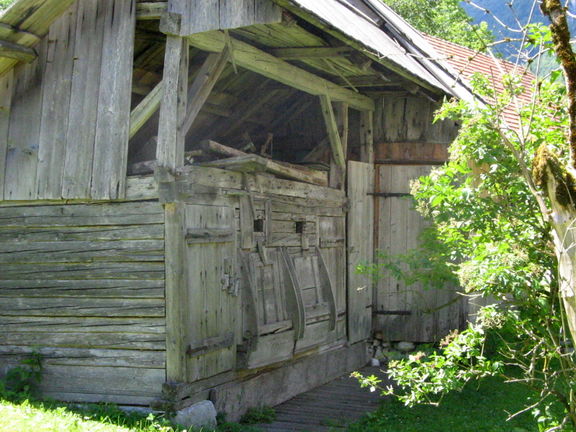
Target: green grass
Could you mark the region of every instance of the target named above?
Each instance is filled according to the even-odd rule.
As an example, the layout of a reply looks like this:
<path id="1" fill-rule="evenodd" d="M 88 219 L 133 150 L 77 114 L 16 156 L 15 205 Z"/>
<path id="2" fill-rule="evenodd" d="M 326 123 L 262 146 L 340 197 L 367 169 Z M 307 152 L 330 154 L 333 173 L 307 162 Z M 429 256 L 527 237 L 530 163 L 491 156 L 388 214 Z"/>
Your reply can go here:
<path id="1" fill-rule="evenodd" d="M 428 406 L 406 407 L 395 400 L 389 399 L 385 400 L 377 411 L 366 416 L 361 420 L 349 426 L 347 432 L 538 432 L 534 417 L 529 413 L 525 413 L 507 422 L 508 415 L 523 408 L 534 394 L 520 384 L 506 384 L 496 377 L 466 386 L 464 392 L 448 394 L 439 407 Z M 125 413 L 113 405 L 90 405 L 86 407 L 69 406 L 55 402 L 10 402 L 0 399 L 0 432 L 181 432 L 185 430 L 172 425 L 160 416 L 148 416 L 135 413 Z M 224 423 L 218 427 L 218 432 L 255 432 L 259 430 L 252 426 L 233 423 Z"/>
<path id="2" fill-rule="evenodd" d="M 45 402 L 24 400 L 19 402 L 12 402 L 0 399 L 0 432 L 184 432 L 186 429 L 173 425 L 161 416 L 145 415 L 138 413 L 128 413 L 121 410 L 114 405 L 106 404 L 94 404 L 83 406 L 68 405 L 55 402 Z M 252 426 L 225 422 L 217 427 L 217 432 L 257 432 L 260 430 Z M 197 430 L 193 432 L 206 432 L 206 430 Z"/>
<path id="3" fill-rule="evenodd" d="M 31 402 L 27 400 L 20 402 L 10 402 L 0 399 L 0 432 L 129 432 L 173 432 L 180 431 L 184 429 L 173 427 L 161 417 L 147 416 L 136 413 L 126 413 L 111 405 L 91 405 L 81 408 L 50 402 Z"/>
<path id="4" fill-rule="evenodd" d="M 389 399 L 385 401 L 377 411 L 368 415 L 360 421 L 349 426 L 348 432 L 510 432 L 537 432 L 538 428 L 534 419 L 530 413 L 524 413 L 507 422 L 508 415 L 517 412 L 526 406 L 528 399 L 535 395 L 523 385 L 504 383 L 498 378 L 484 379 L 481 383 L 470 383 L 462 392 L 448 394 L 438 407 L 426 405 L 409 408 L 396 400 Z"/>

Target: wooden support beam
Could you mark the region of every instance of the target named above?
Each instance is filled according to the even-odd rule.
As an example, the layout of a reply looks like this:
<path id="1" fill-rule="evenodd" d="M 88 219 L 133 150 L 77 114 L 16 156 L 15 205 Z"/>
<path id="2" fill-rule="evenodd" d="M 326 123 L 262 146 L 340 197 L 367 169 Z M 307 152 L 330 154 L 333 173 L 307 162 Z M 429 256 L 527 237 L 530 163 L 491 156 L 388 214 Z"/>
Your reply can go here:
<path id="1" fill-rule="evenodd" d="M 384 87 L 401 86 L 403 83 L 403 81 L 399 80 L 392 81 L 389 79 L 382 78 L 381 76 L 369 75 L 361 75 L 359 76 L 348 76 L 344 78 L 340 77 L 335 79 L 335 83 L 336 82 L 344 87 L 349 87 L 353 86 L 354 88 L 363 87 Z"/>
<path id="2" fill-rule="evenodd" d="M 367 96 L 351 91 L 320 77 L 295 66 L 244 42 L 231 38 L 231 43 L 236 64 L 241 67 L 310 94 L 318 96 L 327 95 L 333 100 L 349 103 L 350 107 L 359 110 L 374 110 L 374 102 Z M 218 31 L 201 33 L 189 36 L 190 43 L 197 48 L 212 52 L 221 52 L 226 47 L 226 41 L 224 33 Z"/>
<path id="3" fill-rule="evenodd" d="M 284 162 L 276 162 L 255 154 L 246 154 L 243 156 L 238 156 L 225 159 L 201 163 L 202 166 L 220 168 L 235 171 L 250 173 L 266 172 L 285 178 L 322 186 L 328 186 L 328 180 L 325 172 L 314 170 Z"/>
<path id="4" fill-rule="evenodd" d="M 338 47 L 313 47 L 291 48 L 278 48 L 268 51 L 274 56 L 284 60 L 297 60 L 309 58 L 321 58 L 338 57 L 352 53 L 354 49 L 348 46 L 342 46 Z"/>
<path id="5" fill-rule="evenodd" d="M 4 40 L 0 40 L 0 57 L 8 58 L 29 63 L 37 58 L 37 54 L 35 50 L 31 48 Z"/>
<path id="6" fill-rule="evenodd" d="M 175 170 L 184 164 L 184 137 L 179 127 L 186 116 L 189 55 L 188 43 L 186 39 L 176 36 L 167 36 L 165 59 L 164 63 L 163 94 L 160 110 L 160 115 L 156 158 L 159 166 Z"/>
<path id="7" fill-rule="evenodd" d="M 162 98 L 162 80 L 148 94 L 131 112 L 130 121 L 130 135 L 129 133 L 130 140 L 134 136 L 152 115 L 159 109 Z"/>
<path id="8" fill-rule="evenodd" d="M 181 132 L 185 137 L 211 92 L 218 79 L 222 73 L 230 57 L 229 51 L 225 48 L 222 52 L 215 54 L 210 54 L 202 66 L 191 86 L 188 95 L 188 110 L 185 118 L 181 124 Z"/>
<path id="9" fill-rule="evenodd" d="M 339 103 L 334 104 L 334 116 L 336 120 L 337 128 L 340 138 L 343 152 L 345 160 L 347 160 L 348 136 L 349 134 L 349 112 L 347 104 L 339 102 Z M 330 186 L 336 188 L 344 190 L 346 182 L 346 170 L 336 161 L 336 157 L 332 157 L 330 163 Z M 333 156 L 336 153 L 332 152 Z"/>
<path id="10" fill-rule="evenodd" d="M 362 162 L 370 163 L 370 164 L 374 163 L 374 151 L 373 128 L 373 112 L 367 111 L 362 111 L 360 119 L 360 135 L 361 157 Z"/>
<path id="11" fill-rule="evenodd" d="M 340 168 L 345 168 L 346 164 L 345 159 L 345 155 L 343 150 L 342 143 L 332 105 L 332 102 L 329 96 L 321 95 L 320 100 L 323 115 L 326 126 L 334 160 Z"/>

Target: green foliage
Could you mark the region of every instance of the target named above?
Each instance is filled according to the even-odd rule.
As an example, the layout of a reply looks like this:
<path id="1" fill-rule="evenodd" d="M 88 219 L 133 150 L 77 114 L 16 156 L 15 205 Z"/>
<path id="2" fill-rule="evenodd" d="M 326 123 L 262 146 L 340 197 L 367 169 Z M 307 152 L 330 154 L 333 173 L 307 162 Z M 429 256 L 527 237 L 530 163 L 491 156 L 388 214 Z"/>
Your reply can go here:
<path id="1" fill-rule="evenodd" d="M 10 5 L 16 1 L 17 0 L 0 0 L 0 12 L 1 12 L 5 9 L 7 9 Z"/>
<path id="2" fill-rule="evenodd" d="M 413 26 L 422 32 L 478 50 L 483 50 L 487 44 L 494 39 L 484 23 L 477 25 L 472 24 L 472 20 L 461 6 L 459 0 L 382 0 Z"/>
<path id="3" fill-rule="evenodd" d="M 0 399 L 13 400 L 23 400 L 35 397 L 42 375 L 41 355 L 35 352 L 23 359 L 20 366 L 9 369 L 5 376 L 0 381 Z"/>
<path id="4" fill-rule="evenodd" d="M 568 156 L 564 148 L 567 120 L 564 87 L 552 78 L 535 86 L 535 103 L 518 111 L 524 128 L 520 132 L 505 125 L 504 110 L 515 106 L 515 98 L 521 90 L 515 77 L 503 77 L 504 91 L 496 93 L 486 77 L 478 76 L 472 80 L 476 93 L 494 102 L 484 105 L 474 105 L 460 101 L 445 103 L 438 118 L 449 117 L 461 123 L 461 130 L 451 149 L 450 162 L 413 184 L 412 191 L 418 210 L 434 222 L 433 240 L 427 239 L 416 253 L 398 257 L 399 263 L 393 265 L 385 261 L 384 270 L 395 272 L 407 282 L 429 281 L 429 287 L 451 278 L 441 272 L 452 271 L 468 294 L 493 298 L 499 305 L 485 310 L 477 322 L 461 333 L 455 335 L 434 353 L 412 355 L 408 360 L 391 362 L 388 374 L 398 385 L 382 389 L 386 395 L 393 393 L 404 403 L 437 403 L 446 391 L 463 389 L 468 381 L 498 373 L 521 382 L 536 390 L 540 397 L 530 408 L 536 416 L 542 430 L 575 421 L 576 364 L 573 354 L 563 348 L 566 336 L 562 320 L 562 307 L 558 293 L 557 265 L 549 226 L 535 190 L 531 170 L 535 152 L 544 142 L 550 151 L 559 154 L 559 164 L 565 163 Z M 418 254 L 432 263 L 418 271 Z M 378 383 L 369 378 L 360 378 L 364 385 L 378 387 Z M 561 411 L 549 410 L 555 402 L 561 405 Z M 416 275 L 401 275 L 415 270 Z M 446 262 L 444 267 L 436 264 Z"/>
<path id="5" fill-rule="evenodd" d="M 240 418 L 240 423 L 245 424 L 271 423 L 276 419 L 276 414 L 275 409 L 271 407 L 264 406 L 262 407 L 249 408 L 245 414 Z"/>

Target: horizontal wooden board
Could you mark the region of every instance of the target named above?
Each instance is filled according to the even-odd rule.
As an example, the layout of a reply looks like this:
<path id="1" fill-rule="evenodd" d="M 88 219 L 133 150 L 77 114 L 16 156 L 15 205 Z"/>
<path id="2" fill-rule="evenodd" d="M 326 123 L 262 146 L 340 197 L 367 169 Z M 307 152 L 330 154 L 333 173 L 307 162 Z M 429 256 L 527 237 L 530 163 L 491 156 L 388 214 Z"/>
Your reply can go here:
<path id="1" fill-rule="evenodd" d="M 62 264 L 58 263 L 46 264 L 2 264 L 2 270 L 0 273 L 0 280 L 14 280 L 18 279 L 27 280 L 35 280 L 39 279 L 46 280 L 87 279 L 138 279 L 142 280 L 151 279 L 164 280 L 164 263 L 158 262 L 149 262 L 145 263 L 137 262 L 123 262 L 123 263 L 111 262 L 107 263 L 99 262 L 94 263 L 78 263 Z"/>
<path id="2" fill-rule="evenodd" d="M 250 190 L 255 193 L 268 194 L 272 194 L 311 199 L 317 199 L 325 201 L 333 201 L 342 203 L 346 198 L 344 192 L 335 189 L 258 175 L 245 174 L 214 168 L 191 166 L 183 169 L 181 175 L 178 180 L 184 181 L 194 184 L 227 189 L 234 189 L 242 191 Z"/>
<path id="3" fill-rule="evenodd" d="M 45 206 L 0 207 L 0 226 L 82 226 L 105 225 L 124 225 L 155 224 L 164 223 L 164 213 L 160 204 L 147 202 L 130 202 L 114 204 L 89 204 Z"/>
<path id="4" fill-rule="evenodd" d="M 42 332 L 51 334 L 76 332 L 84 334 L 105 333 L 113 335 L 126 334 L 149 334 L 154 336 L 158 340 L 163 340 L 165 329 L 165 323 L 164 318 L 154 318 L 150 317 L 144 318 L 120 318 L 116 317 L 110 318 L 72 317 L 25 317 L 3 316 L 0 321 L 0 334 L 4 335 L 11 332 L 14 333 Z M 79 342 L 87 344 L 93 340 L 94 336 L 88 336 L 87 339 Z"/>
<path id="5" fill-rule="evenodd" d="M 98 367 L 78 366 L 74 367 L 62 366 L 48 366 L 43 369 L 43 374 L 40 389 L 48 389 L 52 392 L 73 392 L 93 394 L 132 395 L 136 396 L 149 395 L 156 395 L 160 396 L 162 385 L 165 381 L 165 373 L 163 369 L 130 368 L 124 367 Z"/>
<path id="6" fill-rule="evenodd" d="M 124 299 L 59 297 L 55 298 L 17 297 L 0 297 L 0 316 L 61 316 L 124 317 L 163 317 L 165 313 L 164 299 Z"/>
<path id="7" fill-rule="evenodd" d="M 148 224 L 131 226 L 124 225 L 116 226 L 62 226 L 40 227 L 27 227 L 23 228 L 13 227 L 0 227 L 0 242 L 9 241 L 49 242 L 64 241 L 88 241 L 115 240 L 164 239 L 164 228 L 163 224 Z"/>
<path id="8" fill-rule="evenodd" d="M 64 263 L 69 262 L 76 263 L 102 261 L 107 262 L 114 261 L 131 262 L 164 261 L 164 242 L 160 240 L 125 240 L 123 241 L 109 241 L 87 242 L 78 241 L 52 242 L 9 242 L 0 244 L 0 263 Z"/>
<path id="9" fill-rule="evenodd" d="M 142 298 L 164 298 L 164 281 L 160 280 L 86 280 L 4 280 L 0 281 L 0 297 L 16 296 L 21 297 L 102 297 L 125 298 L 141 297 Z"/>
<path id="10" fill-rule="evenodd" d="M 145 350 L 93 349 L 80 348 L 30 347 L 14 345 L 0 345 L 0 362 L 15 363 L 19 363 L 32 353 L 35 352 L 41 355 L 43 366 L 53 365 L 68 366 L 110 366 L 119 367 L 152 368 L 160 369 L 165 367 L 165 351 Z"/>
<path id="11" fill-rule="evenodd" d="M 0 339 L 2 344 L 40 347 L 44 346 L 57 347 L 100 348 L 124 350 L 126 349 L 149 350 L 165 350 L 166 344 L 164 334 L 140 333 L 98 333 L 94 332 L 86 333 L 79 331 L 57 333 L 43 332 L 22 332 L 14 331 L 3 333 Z M 68 331 L 73 330 L 69 325 Z M 5 317 L 1 317 L 0 321 L 3 321 Z"/>

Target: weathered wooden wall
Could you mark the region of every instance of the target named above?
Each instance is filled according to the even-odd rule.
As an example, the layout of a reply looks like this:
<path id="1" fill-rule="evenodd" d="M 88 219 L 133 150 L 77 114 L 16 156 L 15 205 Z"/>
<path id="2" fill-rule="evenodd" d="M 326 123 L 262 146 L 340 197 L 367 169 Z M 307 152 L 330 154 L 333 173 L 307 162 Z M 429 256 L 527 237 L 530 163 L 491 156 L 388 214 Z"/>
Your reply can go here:
<path id="1" fill-rule="evenodd" d="M 179 35 L 184 36 L 211 30 L 228 29 L 242 27 L 257 24 L 268 24 L 281 21 L 281 9 L 270 0 L 168 0 L 168 12 L 179 14 L 181 18 L 180 25 L 175 28 L 166 28 Z"/>
<path id="2" fill-rule="evenodd" d="M 29 64 L 21 64 L 0 79 L 0 200 L 20 200 L 78 198 L 111 199 L 122 198 L 125 192 L 135 19 L 135 0 L 78 0 L 50 26 L 49 34 L 37 44 L 38 58 Z"/>
<path id="3" fill-rule="evenodd" d="M 72 401 L 108 401 L 133 404 L 147 404 L 160 393 L 165 377 L 164 227 L 164 211 L 158 202 L 131 202 L 125 203 L 25 206 L 0 207 L 0 374 L 16 364 L 29 353 L 36 351 L 42 355 L 44 370 L 41 385 L 45 395 Z"/>
<path id="4" fill-rule="evenodd" d="M 450 331 L 463 326 L 468 318 L 468 307 L 466 298 L 458 294 L 456 287 L 444 287 L 436 289 L 423 289 L 421 282 L 409 286 L 389 272 L 377 281 L 374 299 L 374 329 L 383 331 L 385 339 L 392 341 L 403 341 L 424 342 L 437 341 Z M 402 255 L 418 246 L 419 234 L 428 224 L 413 207 L 415 202 L 408 196 L 376 196 L 376 249 L 389 256 Z M 417 165 L 377 165 L 375 193 L 410 194 L 410 182 L 432 171 L 430 166 Z"/>
<path id="5" fill-rule="evenodd" d="M 171 232 L 167 242 L 167 268 L 171 269 L 167 282 L 167 324 L 168 340 L 181 341 L 168 344 L 168 376 L 174 381 L 198 383 L 187 388 L 188 396 L 215 385 L 232 381 L 237 370 L 251 371 L 337 346 L 343 346 L 346 341 L 346 268 L 345 195 L 342 191 L 296 182 L 211 168 L 188 167 L 172 182 L 160 184 L 160 198 L 167 202 L 167 232 Z"/>
<path id="6" fill-rule="evenodd" d="M 454 139 L 458 129 L 458 125 L 448 120 L 433 122 L 435 111 L 441 106 L 419 95 L 395 95 L 392 94 L 378 97 L 374 117 L 374 127 L 375 159 L 377 163 L 401 163 L 406 162 L 435 164 L 445 162 L 448 157 L 448 146 Z"/>
<path id="7" fill-rule="evenodd" d="M 374 193 L 409 194 L 411 181 L 429 173 L 433 165 L 444 163 L 448 158 L 448 147 L 455 137 L 459 127 L 455 122 L 446 120 L 433 123 L 434 115 L 439 105 L 419 95 L 382 95 L 377 100 L 374 122 L 376 173 Z M 394 341 L 404 340 L 422 342 L 438 340 L 452 329 L 461 327 L 467 318 L 467 301 L 463 298 L 459 299 L 454 288 L 424 290 L 420 283 L 407 287 L 390 273 L 378 281 L 374 295 L 374 329 L 383 331 L 385 338 Z M 418 246 L 420 232 L 427 224 L 413 208 L 413 200 L 407 196 L 376 196 L 375 201 L 375 249 L 389 255 L 403 254 Z"/>

